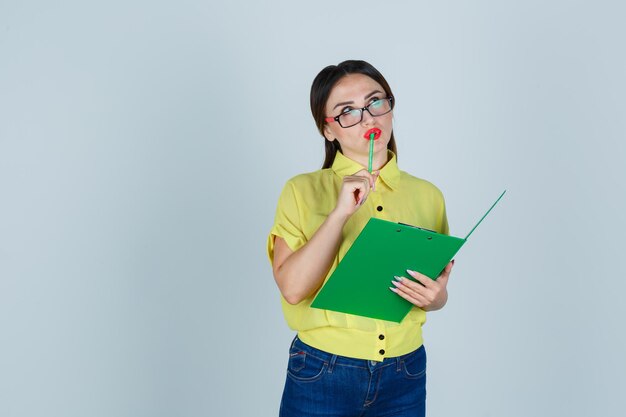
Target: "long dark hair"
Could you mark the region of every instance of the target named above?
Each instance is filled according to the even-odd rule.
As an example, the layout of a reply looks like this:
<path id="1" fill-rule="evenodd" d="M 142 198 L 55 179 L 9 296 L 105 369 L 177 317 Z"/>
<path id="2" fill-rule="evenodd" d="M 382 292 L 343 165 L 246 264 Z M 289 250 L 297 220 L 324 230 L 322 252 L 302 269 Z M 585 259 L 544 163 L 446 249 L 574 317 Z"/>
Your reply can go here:
<path id="1" fill-rule="evenodd" d="M 324 68 L 315 78 L 311 86 L 310 103 L 312 114 L 320 134 L 324 137 L 326 103 L 333 88 L 340 79 L 349 74 L 362 74 L 369 77 L 381 85 L 388 97 L 393 97 L 391 89 L 389 85 L 383 76 L 377 69 L 367 62 L 360 60 L 346 60 L 337 65 L 331 65 Z M 330 168 L 334 161 L 337 151 L 341 151 L 340 143 L 336 140 L 330 141 L 325 138 L 325 159 L 322 168 Z M 392 131 L 387 148 L 397 154 L 395 139 Z"/>

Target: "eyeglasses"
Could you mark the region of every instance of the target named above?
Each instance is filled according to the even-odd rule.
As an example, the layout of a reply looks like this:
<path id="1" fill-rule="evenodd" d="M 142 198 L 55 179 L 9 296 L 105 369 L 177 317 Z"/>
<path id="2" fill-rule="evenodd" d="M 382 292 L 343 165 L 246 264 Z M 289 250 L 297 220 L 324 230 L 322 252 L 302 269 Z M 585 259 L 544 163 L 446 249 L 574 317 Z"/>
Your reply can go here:
<path id="1" fill-rule="evenodd" d="M 373 117 L 381 116 L 390 112 L 393 108 L 394 97 L 390 97 L 382 99 L 376 99 L 366 106 L 362 108 L 358 109 L 347 108 L 338 116 L 325 118 L 326 123 L 338 122 L 342 128 L 346 128 L 351 127 L 361 122 L 363 118 L 363 112 L 366 111 Z"/>

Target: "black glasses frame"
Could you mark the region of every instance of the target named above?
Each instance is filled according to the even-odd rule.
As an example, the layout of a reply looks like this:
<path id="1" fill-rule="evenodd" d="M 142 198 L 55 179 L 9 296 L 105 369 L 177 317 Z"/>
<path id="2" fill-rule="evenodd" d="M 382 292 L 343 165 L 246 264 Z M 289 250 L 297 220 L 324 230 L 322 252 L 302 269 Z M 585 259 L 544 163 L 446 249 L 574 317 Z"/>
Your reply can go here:
<path id="1" fill-rule="evenodd" d="M 362 108 L 358 109 L 352 109 L 360 111 L 360 117 L 359 121 L 355 123 L 348 126 L 344 126 L 339 119 L 344 113 L 338 115 L 333 117 L 328 117 L 324 119 L 328 123 L 336 122 L 343 128 L 348 128 L 354 126 L 358 124 L 362 121 L 363 117 L 363 112 L 366 111 L 373 117 L 381 116 L 387 114 L 393 110 L 394 106 L 394 99 L 393 95 L 383 99 L 378 99 L 381 100 L 388 100 L 390 104 L 390 108 L 387 112 L 380 114 L 374 115 L 368 108 L 377 101 L 377 100 Z"/>

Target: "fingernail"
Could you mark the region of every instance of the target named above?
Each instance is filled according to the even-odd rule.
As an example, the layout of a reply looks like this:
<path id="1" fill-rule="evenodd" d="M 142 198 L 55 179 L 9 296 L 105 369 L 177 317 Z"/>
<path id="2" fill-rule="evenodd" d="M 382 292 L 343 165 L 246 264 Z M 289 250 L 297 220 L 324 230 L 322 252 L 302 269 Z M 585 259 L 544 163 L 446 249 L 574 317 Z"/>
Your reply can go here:
<path id="1" fill-rule="evenodd" d="M 389 288 L 392 292 L 397 293 L 398 291 L 397 289 L 393 287 L 389 287 Z"/>
<path id="2" fill-rule="evenodd" d="M 394 279 L 401 282 L 403 279 L 403 277 L 395 276 L 394 275 Z"/>
<path id="3" fill-rule="evenodd" d="M 392 281 L 392 284 L 397 287 L 399 287 L 403 285 L 401 282 L 396 281 Z"/>
<path id="4" fill-rule="evenodd" d="M 411 270 L 407 270 L 409 269 L 405 270 L 408 271 L 406 272 L 412 276 L 415 276 L 416 272 Z"/>

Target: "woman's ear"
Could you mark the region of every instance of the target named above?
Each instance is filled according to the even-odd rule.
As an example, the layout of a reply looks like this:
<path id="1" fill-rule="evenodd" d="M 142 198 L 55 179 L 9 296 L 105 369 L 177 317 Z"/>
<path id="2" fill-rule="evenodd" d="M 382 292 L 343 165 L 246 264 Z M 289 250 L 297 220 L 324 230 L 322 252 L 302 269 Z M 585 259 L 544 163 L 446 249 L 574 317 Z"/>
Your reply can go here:
<path id="1" fill-rule="evenodd" d="M 332 142 L 337 139 L 335 137 L 334 135 L 333 135 L 330 128 L 328 124 L 327 123 L 324 127 L 323 132 L 324 132 L 324 136 L 328 141 Z"/>

